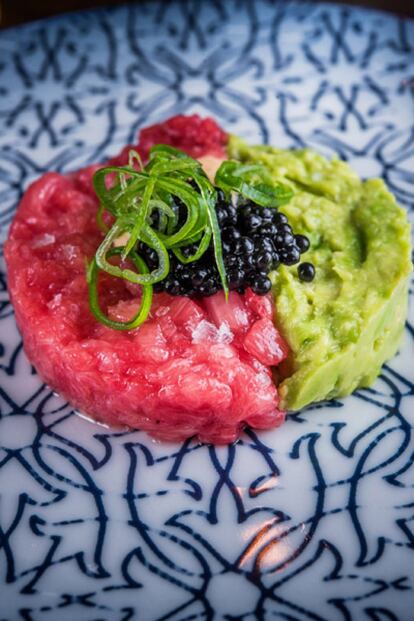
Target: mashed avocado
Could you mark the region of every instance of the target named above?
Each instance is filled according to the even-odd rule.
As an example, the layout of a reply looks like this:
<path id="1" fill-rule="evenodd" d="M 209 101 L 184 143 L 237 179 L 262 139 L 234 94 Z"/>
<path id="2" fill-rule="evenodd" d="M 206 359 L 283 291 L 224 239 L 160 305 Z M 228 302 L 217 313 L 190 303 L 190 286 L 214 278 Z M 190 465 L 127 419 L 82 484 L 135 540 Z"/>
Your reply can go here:
<path id="1" fill-rule="evenodd" d="M 279 389 L 284 406 L 290 410 L 297 410 L 312 402 L 346 395 L 358 388 L 372 384 L 380 372 L 382 364 L 397 352 L 407 312 L 408 278 L 412 268 L 410 257 L 410 230 L 405 211 L 401 209 L 380 178 L 362 181 L 346 163 L 335 159 L 331 161 L 310 150 L 287 151 L 264 146 L 250 147 L 238 138 L 232 136 L 229 146 L 229 156 L 247 162 L 259 162 L 268 168 L 277 179 L 291 185 L 295 193 L 293 199 L 281 209 L 288 217 L 294 231 L 308 236 L 312 246 L 302 259 L 312 262 L 316 269 L 316 277 L 311 283 L 300 282 L 296 267 L 282 266 L 272 274 L 273 290 L 276 303 L 276 323 L 290 345 L 292 354 L 282 372 Z"/>

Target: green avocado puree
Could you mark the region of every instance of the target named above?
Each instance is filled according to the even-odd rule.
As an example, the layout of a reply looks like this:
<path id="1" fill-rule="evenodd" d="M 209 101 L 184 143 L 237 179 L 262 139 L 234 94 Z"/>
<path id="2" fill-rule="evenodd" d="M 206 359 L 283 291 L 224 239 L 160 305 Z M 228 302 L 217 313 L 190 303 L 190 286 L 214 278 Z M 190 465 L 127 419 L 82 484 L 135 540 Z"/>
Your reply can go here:
<path id="1" fill-rule="evenodd" d="M 299 280 L 296 267 L 281 266 L 271 274 L 276 312 L 276 323 L 291 348 L 291 355 L 276 378 L 284 407 L 290 410 L 297 410 L 315 401 L 345 396 L 358 388 L 371 385 L 377 377 L 384 362 L 395 354 L 400 343 L 407 311 L 408 279 L 411 269 L 410 227 L 405 213 L 380 179 L 361 180 L 348 164 L 337 159 L 329 160 L 309 149 L 290 151 L 263 146 L 251 147 L 235 136 L 230 138 L 229 156 L 242 161 L 260 163 L 270 170 L 274 177 L 292 187 L 295 196 L 281 210 L 287 215 L 294 232 L 306 235 L 311 243 L 310 249 L 301 259 L 315 264 L 316 278 L 308 284 Z"/>

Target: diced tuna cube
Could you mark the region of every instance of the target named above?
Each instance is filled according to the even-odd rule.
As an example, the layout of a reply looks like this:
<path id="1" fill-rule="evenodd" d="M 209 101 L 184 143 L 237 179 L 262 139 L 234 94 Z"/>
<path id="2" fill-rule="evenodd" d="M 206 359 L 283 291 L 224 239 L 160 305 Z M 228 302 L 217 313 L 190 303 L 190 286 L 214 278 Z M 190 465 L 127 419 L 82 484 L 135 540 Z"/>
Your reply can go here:
<path id="1" fill-rule="evenodd" d="M 263 318 L 254 323 L 246 335 L 243 342 L 244 348 L 264 365 L 269 365 L 273 366 L 277 365 L 288 356 L 289 349 L 286 343 L 276 328 L 271 320 L 267 318 Z"/>
<path id="2" fill-rule="evenodd" d="M 134 338 L 137 356 L 144 361 L 156 363 L 166 361 L 169 356 L 169 351 L 167 347 L 167 343 L 160 326 L 156 323 L 152 322 L 146 322 L 140 326 L 135 335 Z"/>
<path id="3" fill-rule="evenodd" d="M 255 315 L 259 318 L 264 318 L 273 319 L 273 303 L 271 293 L 264 296 L 260 296 L 256 294 L 249 288 L 246 291 L 244 295 L 244 299 L 246 307 Z"/>
<path id="4" fill-rule="evenodd" d="M 245 331 L 249 324 L 249 316 L 242 297 L 236 292 L 230 292 L 227 301 L 223 292 L 218 292 L 215 296 L 205 298 L 204 305 L 207 310 L 209 317 L 219 328 L 224 322 L 234 334 Z"/>
<path id="5" fill-rule="evenodd" d="M 184 329 L 184 330 L 192 332 L 201 321 L 206 318 L 204 310 L 194 301 L 186 297 L 177 297 L 170 305 L 170 316 L 175 324 L 179 327 Z"/>

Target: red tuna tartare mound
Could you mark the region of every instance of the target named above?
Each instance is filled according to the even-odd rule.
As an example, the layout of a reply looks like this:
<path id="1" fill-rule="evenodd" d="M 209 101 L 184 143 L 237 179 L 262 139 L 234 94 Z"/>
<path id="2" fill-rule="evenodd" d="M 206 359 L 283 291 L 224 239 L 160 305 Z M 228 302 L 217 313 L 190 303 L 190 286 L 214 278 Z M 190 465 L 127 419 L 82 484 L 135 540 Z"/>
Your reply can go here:
<path id="1" fill-rule="evenodd" d="M 258 296 L 249 289 L 243 294 L 231 290 L 227 302 L 222 291 L 201 300 L 155 292 L 148 318 L 140 327 L 127 331 L 115 330 L 98 322 L 89 308 L 86 268 L 103 238 L 96 221 L 98 200 L 93 191 L 91 181 L 95 166 L 67 176 L 49 172 L 30 186 L 20 204 L 5 247 L 9 288 L 26 353 L 45 382 L 62 395 L 78 410 L 110 425 L 125 425 L 144 430 L 159 439 L 180 440 L 193 436 L 204 442 L 226 443 L 235 441 L 245 425 L 268 430 L 284 421 L 271 369 L 287 356 L 287 348 L 273 324 L 273 303 L 269 295 Z M 181 116 L 142 131 L 139 144 L 135 147 L 145 162 L 151 145 L 162 143 L 177 147 L 197 158 L 207 155 L 225 158 L 227 136 L 212 120 Z M 108 316 L 117 321 L 127 321 L 134 315 L 139 303 L 140 287 L 104 274 L 99 283 L 100 301 Z M 128 148 L 110 163 L 120 165 L 128 160 Z"/>

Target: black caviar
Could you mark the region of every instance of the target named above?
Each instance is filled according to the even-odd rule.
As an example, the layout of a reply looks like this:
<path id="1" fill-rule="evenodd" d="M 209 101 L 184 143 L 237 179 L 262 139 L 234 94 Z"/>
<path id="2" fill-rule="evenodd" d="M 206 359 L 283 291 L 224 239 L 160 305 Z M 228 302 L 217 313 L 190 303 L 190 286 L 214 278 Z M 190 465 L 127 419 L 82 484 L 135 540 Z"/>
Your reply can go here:
<path id="1" fill-rule="evenodd" d="M 309 239 L 303 235 L 295 235 L 284 214 L 275 209 L 260 206 L 247 200 L 241 198 L 237 207 L 227 201 L 223 192 L 217 189 L 218 199 L 216 205 L 216 210 L 222 241 L 223 257 L 227 275 L 229 289 L 244 293 L 248 286 L 258 295 L 264 295 L 271 290 L 271 281 L 267 275 L 281 264 L 291 266 L 300 262 L 301 255 L 309 249 Z M 170 252 L 170 271 L 168 277 L 154 285 L 154 292 L 165 291 L 172 295 L 203 297 L 212 295 L 221 289 L 221 283 L 214 256 L 213 244 L 198 261 L 183 264 Z M 140 241 L 139 250 L 151 270 L 156 269 L 158 261 L 156 252 Z M 313 265 L 309 263 L 302 263 L 298 268 L 299 278 L 304 281 L 310 281 L 314 278 L 315 272 Z M 182 247 L 183 256 L 190 257 L 197 249 L 197 244 Z M 174 208 L 178 210 L 179 221 L 181 216 L 179 203 Z M 152 226 L 157 226 L 156 217 L 154 213 Z"/>
<path id="2" fill-rule="evenodd" d="M 308 262 L 304 262 L 298 266 L 298 275 L 301 280 L 307 282 L 309 282 L 313 280 L 315 275 L 315 270 L 314 266 L 310 263 Z"/>

